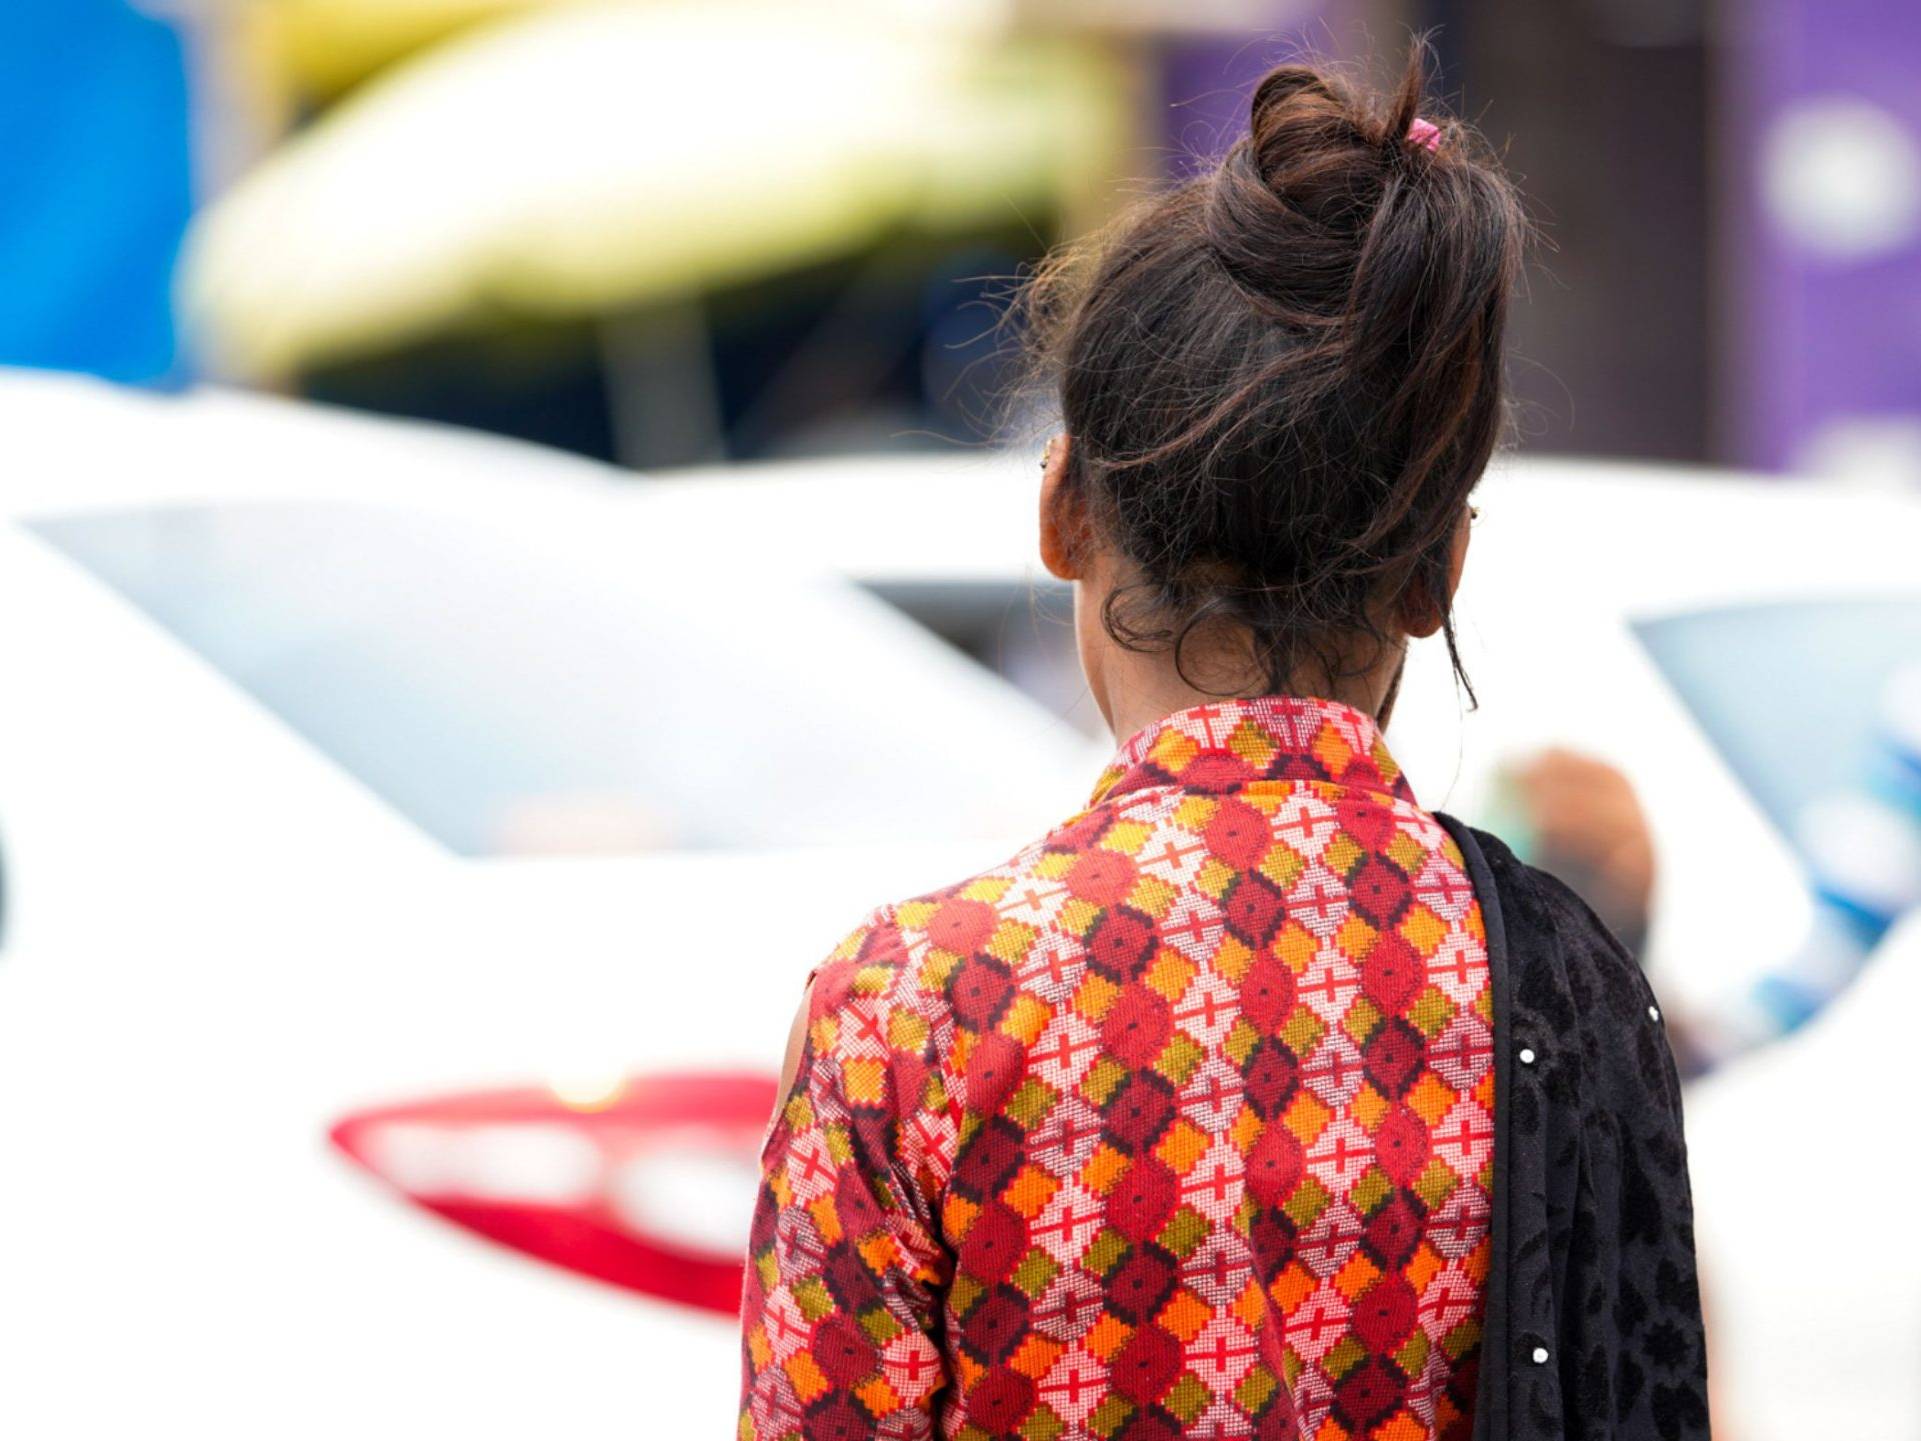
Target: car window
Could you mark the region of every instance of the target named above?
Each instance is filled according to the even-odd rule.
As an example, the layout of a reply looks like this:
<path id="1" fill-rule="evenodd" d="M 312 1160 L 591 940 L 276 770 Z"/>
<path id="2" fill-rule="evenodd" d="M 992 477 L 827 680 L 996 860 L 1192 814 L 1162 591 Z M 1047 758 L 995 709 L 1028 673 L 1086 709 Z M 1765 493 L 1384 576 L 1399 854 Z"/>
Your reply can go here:
<path id="1" fill-rule="evenodd" d="M 648 532 L 643 509 L 562 508 L 538 525 L 361 504 L 259 502 L 92 513 L 37 520 L 30 528 L 135 604 L 334 761 L 455 852 L 467 855 L 875 841 L 928 834 L 932 807 L 940 834 L 1014 833 L 1084 782 L 1073 738 L 1028 701 L 850 583 L 747 564 L 733 570 L 726 545 Z"/>
<path id="2" fill-rule="evenodd" d="M 1640 618 L 1633 629 L 1663 675 L 1755 798 L 1788 837 L 1797 837 L 1806 808 L 1831 796 L 1867 789 L 1907 795 L 1913 763 L 1893 741 L 1916 730 L 1913 716 L 1890 714 L 1891 684 L 1898 675 L 1921 666 L 1921 598 L 1891 596 L 1733 605 Z M 1757 703 L 1757 677 L 1771 675 L 1793 704 Z"/>

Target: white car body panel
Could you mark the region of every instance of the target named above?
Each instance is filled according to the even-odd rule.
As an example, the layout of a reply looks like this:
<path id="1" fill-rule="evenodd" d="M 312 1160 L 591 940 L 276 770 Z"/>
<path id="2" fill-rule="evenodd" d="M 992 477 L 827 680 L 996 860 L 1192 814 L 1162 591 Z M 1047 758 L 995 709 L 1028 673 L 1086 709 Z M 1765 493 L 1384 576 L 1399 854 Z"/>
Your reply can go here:
<path id="1" fill-rule="evenodd" d="M 327 1126 L 356 1105 L 636 1066 L 773 1067 L 806 970 L 872 906 L 991 864 L 1083 793 L 1085 741 L 882 606 L 852 591 L 814 606 L 861 644 L 875 647 L 906 694 L 944 697 L 917 737 L 950 753 L 1013 751 L 1002 767 L 1059 777 L 1057 800 L 1039 793 L 996 834 L 753 853 L 714 851 L 589 858 L 461 859 L 435 843 L 124 599 L 19 525 L 0 525 L 0 673 L 0 835 L 7 867 L 9 937 L 0 961 L 0 1142 L 10 1180 L 0 1204 L 0 1348 L 10 1356 L 0 1433 L 41 1438 L 114 1436 L 187 1420 L 204 1436 L 725 1434 L 738 1366 L 730 1327 L 598 1286 L 479 1243 L 374 1187 L 325 1146 Z M 7 376 L 0 397 L 15 451 L 0 509 L 17 519 L 162 504 L 309 498 L 451 510 L 537 531 L 529 543 L 614 543 L 568 510 L 626 500 L 596 466 L 523 447 L 234 395 L 161 400 L 71 381 Z"/>

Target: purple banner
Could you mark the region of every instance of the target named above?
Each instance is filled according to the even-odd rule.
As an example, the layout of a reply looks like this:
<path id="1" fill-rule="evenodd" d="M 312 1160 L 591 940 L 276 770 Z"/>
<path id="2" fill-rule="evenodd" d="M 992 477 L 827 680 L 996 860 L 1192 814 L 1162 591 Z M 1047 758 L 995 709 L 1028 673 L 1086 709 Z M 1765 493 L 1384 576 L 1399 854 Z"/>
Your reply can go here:
<path id="1" fill-rule="evenodd" d="M 1727 459 L 1768 467 L 1806 468 L 1874 481 L 1921 483 L 1921 6 L 1910 0 L 1757 0 L 1728 12 L 1726 108 L 1716 146 L 1731 192 L 1724 197 L 1724 286 L 1720 295 L 1721 452 Z"/>

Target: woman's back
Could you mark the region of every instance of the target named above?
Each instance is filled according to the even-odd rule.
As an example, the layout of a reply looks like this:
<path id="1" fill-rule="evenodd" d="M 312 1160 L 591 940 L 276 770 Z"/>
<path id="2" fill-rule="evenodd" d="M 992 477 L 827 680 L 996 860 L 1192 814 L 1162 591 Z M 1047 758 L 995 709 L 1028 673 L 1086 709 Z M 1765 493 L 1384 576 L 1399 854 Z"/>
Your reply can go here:
<path id="1" fill-rule="evenodd" d="M 937 1412 L 950 1436 L 1464 1436 L 1471 1421 L 1490 1215 L 1492 1017 L 1486 937 L 1458 848 L 1415 800 L 1367 715 L 1337 702 L 1271 697 L 1201 706 L 1173 714 L 1126 743 L 1087 809 L 1002 867 L 930 896 L 881 909 L 818 972 L 799 1083 L 770 1135 L 748 1285 L 749 1414 L 756 1437 L 930 1435 Z"/>
<path id="2" fill-rule="evenodd" d="M 1075 634 L 1089 695 L 1124 747 L 1088 808 L 994 872 L 873 914 L 820 971 L 802 1018 L 794 1082 L 769 1134 L 746 1288 L 743 1441 L 886 1437 L 1403 1441 L 1471 1434 L 1482 1441 L 1700 1441 L 1707 1433 L 1704 1355 L 1676 1077 L 1655 1003 L 1629 958 L 1573 895 L 1487 838 L 1421 811 L 1380 742 L 1413 641 L 1453 636 L 1452 605 L 1471 543 L 1474 489 L 1502 433 L 1504 325 L 1526 226 L 1497 161 L 1463 127 L 1423 117 L 1419 55 L 1392 96 L 1369 97 L 1327 70 L 1284 65 L 1255 88 L 1247 132 L 1215 167 L 1142 204 L 1088 252 L 1045 270 L 1027 295 L 1062 427 L 1042 461 L 1039 554 L 1073 588 Z"/>

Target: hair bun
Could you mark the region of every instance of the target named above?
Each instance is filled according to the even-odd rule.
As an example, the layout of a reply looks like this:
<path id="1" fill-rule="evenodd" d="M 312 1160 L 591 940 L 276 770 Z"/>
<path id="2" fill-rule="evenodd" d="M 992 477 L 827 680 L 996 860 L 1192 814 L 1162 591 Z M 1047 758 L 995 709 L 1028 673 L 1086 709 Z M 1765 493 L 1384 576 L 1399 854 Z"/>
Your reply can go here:
<path id="1" fill-rule="evenodd" d="M 1380 636 L 1380 618 L 1417 585 L 1441 596 L 1448 552 L 1465 502 L 1503 432 L 1502 347 L 1508 298 L 1526 229 L 1513 189 L 1460 126 L 1448 126 L 1444 151 L 1431 152 L 1410 128 L 1423 113 L 1424 54 L 1417 48 L 1394 91 L 1374 98 L 1337 73 L 1297 63 L 1271 71 L 1251 95 L 1248 130 L 1216 168 L 1137 209 L 1094 251 L 1086 269 L 1049 268 L 1029 296 L 1030 312 L 1050 320 L 1037 336 L 1059 369 L 1063 418 L 1073 440 L 1069 476 L 1141 581 L 1110 604 L 1109 631 L 1133 644 L 1179 644 L 1196 629 L 1228 621 L 1252 636 L 1271 685 L 1284 689 L 1301 665 L 1346 652 L 1354 634 Z"/>
<path id="2" fill-rule="evenodd" d="M 1385 106 L 1369 99 L 1338 74 L 1299 63 L 1281 66 L 1265 76 L 1251 97 L 1249 133 L 1233 146 L 1211 179 L 1206 212 L 1206 237 L 1226 271 L 1258 301 L 1320 316 L 1333 316 L 1343 308 L 1347 281 L 1352 278 L 1355 255 L 1402 164 L 1399 156 L 1421 99 L 1423 70 L 1418 51 L 1401 86 Z"/>

